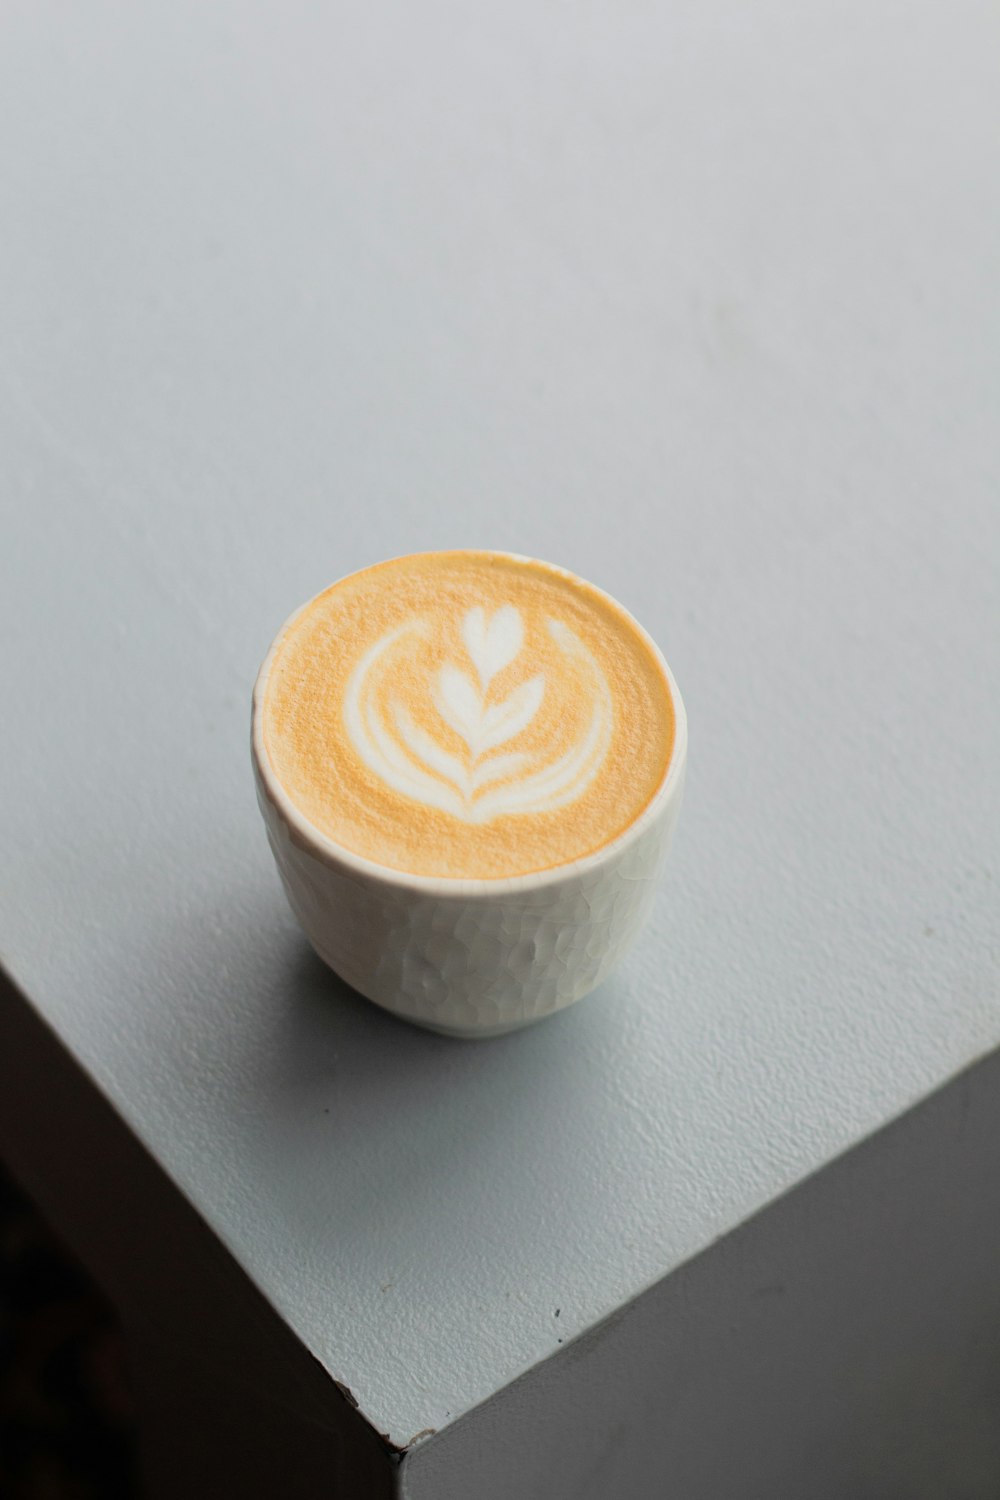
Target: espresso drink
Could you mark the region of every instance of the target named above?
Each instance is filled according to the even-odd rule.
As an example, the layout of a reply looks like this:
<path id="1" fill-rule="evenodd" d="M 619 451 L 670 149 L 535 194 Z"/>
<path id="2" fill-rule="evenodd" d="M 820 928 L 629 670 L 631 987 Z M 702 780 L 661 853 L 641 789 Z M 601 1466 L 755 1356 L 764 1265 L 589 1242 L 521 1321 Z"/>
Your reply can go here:
<path id="1" fill-rule="evenodd" d="M 551 869 L 597 852 L 621 835 L 644 811 L 665 779 L 675 736 L 675 706 L 658 651 L 629 615 L 600 590 L 550 565 L 497 552 L 456 551 L 413 555 L 371 567 L 332 585 L 289 623 L 275 648 L 261 704 L 263 745 L 278 783 L 305 820 L 344 849 L 390 869 L 426 876 L 496 879 Z"/>

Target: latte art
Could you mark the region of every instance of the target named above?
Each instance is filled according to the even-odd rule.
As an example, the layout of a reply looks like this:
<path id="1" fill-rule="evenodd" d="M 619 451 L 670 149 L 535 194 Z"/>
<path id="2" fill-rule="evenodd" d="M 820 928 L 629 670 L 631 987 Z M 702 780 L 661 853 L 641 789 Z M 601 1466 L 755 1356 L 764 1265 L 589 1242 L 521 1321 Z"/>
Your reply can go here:
<path id="1" fill-rule="evenodd" d="M 345 719 L 354 748 L 366 765 L 394 790 L 471 823 L 482 823 L 501 815 L 529 815 L 552 811 L 580 797 L 599 770 L 611 741 L 613 701 L 601 668 L 582 641 L 560 620 L 548 619 L 546 628 L 567 659 L 577 658 L 593 678 L 593 711 L 581 743 L 541 766 L 524 750 L 498 751 L 529 729 L 543 704 L 547 679 L 541 672 L 520 683 L 501 701 L 490 701 L 491 683 L 506 666 L 523 654 L 524 628 L 518 609 L 503 604 L 488 621 L 481 605 L 467 611 L 460 632 L 476 677 L 454 664 L 441 665 L 430 680 L 416 685 L 433 703 L 441 722 L 462 740 L 464 755 L 456 755 L 418 723 L 403 697 L 397 693 L 390 698 L 394 734 L 383 721 L 372 682 L 379 666 L 405 635 L 429 636 L 428 627 L 420 620 L 389 633 L 367 652 L 349 681 L 345 702 Z"/>
<path id="2" fill-rule="evenodd" d="M 417 874 L 494 878 L 546 869 L 597 851 L 639 817 L 667 773 L 674 730 L 673 704 L 659 654 L 630 617 L 599 590 L 547 565 L 498 553 L 453 552 L 401 558 L 344 579 L 304 608 L 278 640 L 263 700 L 264 741 L 278 781 L 306 819 L 344 848 L 380 864 Z"/>

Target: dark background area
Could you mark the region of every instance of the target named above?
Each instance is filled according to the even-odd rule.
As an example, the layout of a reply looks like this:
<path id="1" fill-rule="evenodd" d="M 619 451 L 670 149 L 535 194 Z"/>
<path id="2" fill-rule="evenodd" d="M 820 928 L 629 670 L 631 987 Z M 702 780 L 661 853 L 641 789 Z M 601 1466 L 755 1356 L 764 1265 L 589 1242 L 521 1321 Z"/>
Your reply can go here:
<path id="1" fill-rule="evenodd" d="M 0 1163 L 0 1500 L 138 1500 L 134 1402 L 123 1333 L 111 1305 L 57 1238 Z"/>

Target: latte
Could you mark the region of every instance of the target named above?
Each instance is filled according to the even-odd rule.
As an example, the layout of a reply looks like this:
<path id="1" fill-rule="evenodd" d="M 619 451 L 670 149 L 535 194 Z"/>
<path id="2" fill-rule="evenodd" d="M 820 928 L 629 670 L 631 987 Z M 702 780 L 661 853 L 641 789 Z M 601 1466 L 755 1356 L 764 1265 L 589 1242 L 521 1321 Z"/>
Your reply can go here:
<path id="1" fill-rule="evenodd" d="M 639 818 L 665 780 L 675 739 L 676 715 L 670 684 L 657 649 L 631 617 L 602 591 L 553 566 L 503 553 L 454 551 L 413 555 L 370 567 L 331 586 L 296 615 L 275 644 L 260 704 L 262 743 L 277 782 L 303 818 L 343 849 L 391 869 L 426 876 L 496 879 L 551 869 L 600 851 Z"/>

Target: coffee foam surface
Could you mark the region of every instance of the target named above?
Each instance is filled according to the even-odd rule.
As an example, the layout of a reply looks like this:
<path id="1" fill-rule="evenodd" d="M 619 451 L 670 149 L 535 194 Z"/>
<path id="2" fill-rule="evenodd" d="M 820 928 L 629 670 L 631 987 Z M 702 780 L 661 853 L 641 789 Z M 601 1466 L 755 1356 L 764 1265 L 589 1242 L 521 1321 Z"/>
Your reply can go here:
<path id="1" fill-rule="evenodd" d="M 542 871 L 594 853 L 616 838 L 642 813 L 664 780 L 676 731 L 670 685 L 648 640 L 624 611 L 596 588 L 547 564 L 489 552 L 423 553 L 386 562 L 339 581 L 305 607 L 285 629 L 273 653 L 261 707 L 264 749 L 280 785 L 304 818 L 342 847 L 386 867 L 419 875 L 491 879 Z"/>

